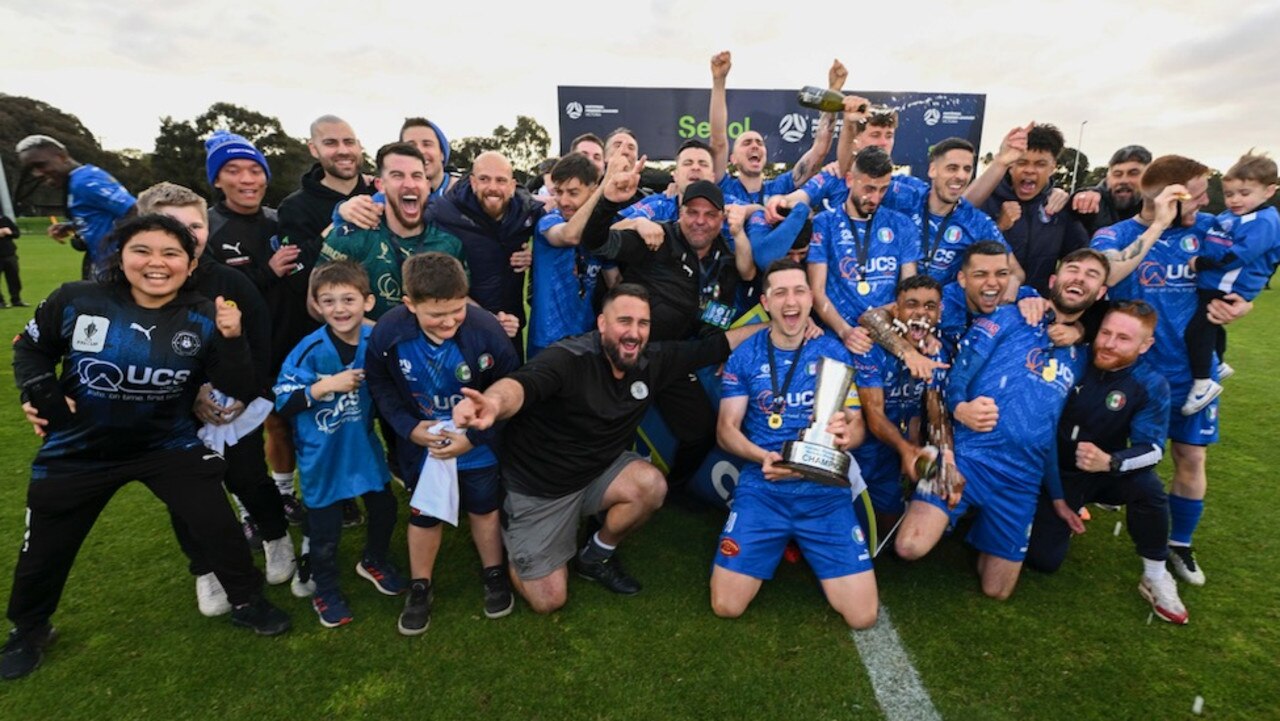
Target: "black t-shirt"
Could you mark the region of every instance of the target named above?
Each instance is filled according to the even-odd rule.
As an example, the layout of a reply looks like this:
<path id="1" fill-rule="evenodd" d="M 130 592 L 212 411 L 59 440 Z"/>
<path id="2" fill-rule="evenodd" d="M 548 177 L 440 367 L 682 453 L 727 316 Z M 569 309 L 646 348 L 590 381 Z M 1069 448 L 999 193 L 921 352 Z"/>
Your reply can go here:
<path id="1" fill-rule="evenodd" d="M 523 408 L 507 422 L 498 451 L 507 487 L 517 492 L 540 497 L 560 497 L 584 488 L 634 443 L 634 435 L 654 395 L 667 385 L 701 367 L 725 361 L 731 351 L 723 333 L 695 341 L 652 343 L 646 347 L 639 363 L 618 380 L 604 354 L 598 331 L 562 340 L 541 352 L 536 358 L 507 377 L 520 383 L 525 393 Z"/>

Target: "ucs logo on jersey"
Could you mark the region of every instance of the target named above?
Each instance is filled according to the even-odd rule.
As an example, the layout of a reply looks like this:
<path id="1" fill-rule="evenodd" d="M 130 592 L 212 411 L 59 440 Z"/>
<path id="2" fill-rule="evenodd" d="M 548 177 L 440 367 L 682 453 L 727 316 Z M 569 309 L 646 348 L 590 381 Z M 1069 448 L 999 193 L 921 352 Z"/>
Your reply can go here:
<path id="1" fill-rule="evenodd" d="M 1075 385 L 1074 372 L 1070 365 L 1062 363 L 1049 352 L 1042 348 L 1034 348 L 1028 353 L 1025 363 L 1026 368 L 1045 382 L 1062 387 L 1064 391 Z"/>
<path id="2" fill-rule="evenodd" d="M 1165 265 L 1149 260 L 1143 262 L 1138 269 L 1138 279 L 1141 286 L 1151 288 L 1164 288 L 1176 281 L 1190 281 L 1195 278 L 1195 273 L 1187 264 Z"/>
<path id="3" fill-rule="evenodd" d="M 141 367 L 132 365 L 123 370 L 113 363 L 95 358 L 83 358 L 77 366 L 75 371 L 81 383 L 92 390 L 104 393 L 131 393 L 141 395 L 163 395 L 168 394 L 185 382 L 190 376 L 190 370 L 179 370 L 164 368 Z"/>
<path id="4" fill-rule="evenodd" d="M 361 420 L 360 397 L 359 390 L 350 392 L 339 394 L 334 405 L 330 408 L 324 408 L 317 412 L 315 418 L 318 430 L 327 435 L 334 433 L 343 423 Z"/>

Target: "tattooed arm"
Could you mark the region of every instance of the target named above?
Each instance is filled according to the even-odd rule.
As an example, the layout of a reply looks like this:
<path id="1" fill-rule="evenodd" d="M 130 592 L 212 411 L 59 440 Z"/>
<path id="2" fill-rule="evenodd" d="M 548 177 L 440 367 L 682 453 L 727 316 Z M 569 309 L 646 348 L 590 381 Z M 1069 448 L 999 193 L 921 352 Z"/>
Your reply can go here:
<path id="1" fill-rule="evenodd" d="M 1113 286 L 1135 270 L 1163 233 L 1175 221 L 1176 207 L 1182 196 L 1187 195 L 1184 187 L 1180 185 L 1170 185 L 1165 188 L 1154 201 L 1156 213 L 1148 228 L 1133 243 L 1122 249 L 1103 251 L 1110 263 L 1110 271 L 1107 281 L 1107 286 Z"/>
<path id="2" fill-rule="evenodd" d="M 893 314 L 894 304 L 868 309 L 859 319 L 859 324 L 867 329 L 873 340 L 878 343 L 907 366 L 913 376 L 923 380 L 930 380 L 935 369 L 946 368 L 948 366 L 925 356 L 912 346 L 909 341 L 895 330 Z"/>

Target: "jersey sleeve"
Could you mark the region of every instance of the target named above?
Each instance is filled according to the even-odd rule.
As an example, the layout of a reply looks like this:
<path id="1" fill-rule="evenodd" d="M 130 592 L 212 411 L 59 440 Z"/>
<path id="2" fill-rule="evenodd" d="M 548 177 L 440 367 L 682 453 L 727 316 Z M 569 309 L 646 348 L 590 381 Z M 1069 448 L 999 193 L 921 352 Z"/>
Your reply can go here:
<path id="1" fill-rule="evenodd" d="M 56 290 L 37 306 L 33 317 L 15 339 L 13 346 L 13 365 L 15 381 L 20 389 L 28 382 L 43 375 L 54 373 L 60 360 L 68 350 L 68 341 L 62 331 L 63 317 L 69 304 L 67 287 L 63 286 Z"/>
<path id="2" fill-rule="evenodd" d="M 82 196 L 86 204 L 105 211 L 116 218 L 123 216 L 133 208 L 137 200 L 118 182 L 110 176 L 105 174 L 91 179 L 84 186 Z"/>
<path id="3" fill-rule="evenodd" d="M 897 237 L 898 249 L 899 267 L 907 263 L 918 263 L 923 257 L 923 253 L 920 232 L 914 223 L 904 216 L 899 216 L 902 220 L 896 224 L 895 233 Z"/>
<path id="4" fill-rule="evenodd" d="M 831 215 L 829 211 L 819 214 L 814 218 L 807 262 L 811 264 L 815 263 L 828 264 L 828 253 L 826 247 L 826 240 L 831 231 L 830 226 Z"/>
<path id="5" fill-rule="evenodd" d="M 313 369 L 303 364 L 302 350 L 311 345 L 308 338 L 298 346 L 292 349 L 282 365 L 280 372 L 273 387 L 276 411 L 283 416 L 290 417 L 298 414 L 311 406 L 314 400 L 309 389 L 319 378 Z"/>
<path id="6" fill-rule="evenodd" d="M 523 386 L 525 407 L 556 396 L 565 388 L 571 386 L 575 383 L 572 353 L 558 346 L 552 346 L 543 350 L 533 359 L 507 377 Z"/>
<path id="7" fill-rule="evenodd" d="M 970 386 L 999 344 L 1000 336 L 1008 324 L 1007 314 L 1003 314 L 998 311 L 990 316 L 976 319 L 964 335 L 956 352 L 955 361 L 949 373 L 946 392 L 948 410 L 953 413 L 960 402 L 970 401 Z M 1017 320 L 1021 323 L 1021 316 L 1017 315 Z"/>
<path id="8" fill-rule="evenodd" d="M 756 211 L 748 219 L 745 226 L 745 231 L 751 242 L 752 252 L 756 266 L 763 271 L 774 261 L 783 258 L 789 252 L 805 222 L 809 218 L 810 209 L 807 204 L 799 203 L 791 211 L 776 227 L 768 224 L 763 211 Z"/>
<path id="9" fill-rule="evenodd" d="M 749 394 L 748 382 L 751 372 L 750 366 L 751 362 L 750 353 L 745 350 L 745 343 L 739 350 L 731 354 L 721 377 L 721 398 L 745 396 Z"/>
<path id="10" fill-rule="evenodd" d="M 884 351 L 878 346 L 874 346 L 867 354 L 853 354 L 853 362 L 855 370 L 855 386 L 862 388 L 883 388 L 884 384 L 882 374 L 883 362 L 885 355 Z"/>
<path id="11" fill-rule="evenodd" d="M 1119 461 L 1119 473 L 1127 473 L 1153 467 L 1161 460 L 1165 441 L 1167 437 L 1171 403 L 1169 386 L 1165 378 L 1153 372 L 1143 376 L 1143 384 L 1146 395 L 1144 404 L 1133 416 L 1130 426 L 1130 446 L 1113 454 Z"/>
<path id="12" fill-rule="evenodd" d="M 723 332 L 717 332 L 713 334 L 697 340 L 673 342 L 665 342 L 655 345 L 661 361 L 655 372 L 653 380 L 655 389 L 664 387 L 676 379 L 684 377 L 703 367 L 724 362 L 730 355 L 729 343 Z"/>

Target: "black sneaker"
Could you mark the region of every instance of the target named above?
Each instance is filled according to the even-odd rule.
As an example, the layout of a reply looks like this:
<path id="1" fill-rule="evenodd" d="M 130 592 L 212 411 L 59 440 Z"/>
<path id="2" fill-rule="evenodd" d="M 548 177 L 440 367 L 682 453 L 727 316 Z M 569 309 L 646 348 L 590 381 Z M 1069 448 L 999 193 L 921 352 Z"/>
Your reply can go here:
<path id="1" fill-rule="evenodd" d="M 349 499 L 342 502 L 342 524 L 344 528 L 349 528 L 358 526 L 364 523 L 364 516 L 359 507 L 354 500 Z"/>
<path id="2" fill-rule="evenodd" d="M 30 307 L 28 304 L 20 300 L 14 299 L 11 304 L 14 307 Z"/>
<path id="3" fill-rule="evenodd" d="M 285 612 L 273 605 L 262 596 L 258 596 L 248 604 L 233 608 L 231 612 L 231 622 L 235 625 L 251 629 L 258 635 L 267 636 L 277 636 L 291 629 L 291 620 Z"/>
<path id="4" fill-rule="evenodd" d="M 1177 546 L 1169 545 L 1168 563 L 1172 568 L 1177 576 L 1189 584 L 1196 586 L 1204 586 L 1206 578 L 1203 570 L 1198 566 L 1193 549 L 1189 546 Z"/>
<path id="5" fill-rule="evenodd" d="M 499 565 L 482 569 L 482 580 L 484 587 L 484 606 L 485 616 L 490 619 L 495 619 L 505 617 L 513 611 L 515 603 L 509 580 L 504 566 Z"/>
<path id="6" fill-rule="evenodd" d="M 406 636 L 415 636 L 423 633 L 429 628 L 433 595 L 433 588 L 430 579 L 416 579 L 411 582 L 405 604 L 397 624 L 398 632 Z"/>
<path id="7" fill-rule="evenodd" d="M 281 501 L 285 517 L 291 526 L 301 526 L 304 520 L 306 512 L 305 508 L 299 499 L 291 493 L 287 494 L 281 494 Z"/>
<path id="8" fill-rule="evenodd" d="M 11 629 L 7 641 L 0 652 L 0 679 L 13 680 L 26 676 L 35 670 L 41 663 L 44 651 L 56 637 L 56 630 L 48 624 L 40 628 L 21 633 L 16 629 Z"/>
<path id="9" fill-rule="evenodd" d="M 251 551 L 258 553 L 264 553 L 263 540 L 256 524 L 251 517 L 245 517 L 241 523 L 243 533 Z"/>
<path id="10" fill-rule="evenodd" d="M 624 570 L 616 553 L 603 561 L 591 563 L 583 561 L 580 555 L 575 557 L 576 572 L 580 577 L 597 582 L 609 590 L 615 593 L 628 596 L 638 594 L 641 590 L 641 585 Z"/>

